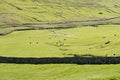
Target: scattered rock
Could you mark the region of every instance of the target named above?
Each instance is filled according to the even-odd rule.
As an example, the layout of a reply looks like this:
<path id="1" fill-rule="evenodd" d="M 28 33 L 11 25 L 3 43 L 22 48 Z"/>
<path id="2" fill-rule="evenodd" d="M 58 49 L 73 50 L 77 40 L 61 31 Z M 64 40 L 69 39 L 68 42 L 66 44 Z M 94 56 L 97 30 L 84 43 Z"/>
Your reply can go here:
<path id="1" fill-rule="evenodd" d="M 32 42 L 29 42 L 29 44 L 32 44 Z"/>
<path id="2" fill-rule="evenodd" d="M 117 34 L 114 34 L 114 36 L 117 36 Z"/>
<path id="3" fill-rule="evenodd" d="M 65 42 L 67 39 L 64 39 Z"/>
<path id="4" fill-rule="evenodd" d="M 39 42 L 36 42 L 37 45 Z"/>
<path id="5" fill-rule="evenodd" d="M 88 48 L 91 49 L 93 48 Z"/>
<path id="6" fill-rule="evenodd" d="M 115 56 L 117 54 L 112 54 Z"/>
<path id="7" fill-rule="evenodd" d="M 99 14 L 104 14 L 101 12 L 99 12 Z"/>
<path id="8" fill-rule="evenodd" d="M 108 42 L 105 42 L 105 44 L 110 44 L 110 41 L 106 41 Z"/>
<path id="9" fill-rule="evenodd" d="M 81 57 L 79 55 L 75 54 L 74 53 L 74 57 Z"/>
<path id="10" fill-rule="evenodd" d="M 105 39 L 107 37 L 104 36 L 101 38 Z"/>

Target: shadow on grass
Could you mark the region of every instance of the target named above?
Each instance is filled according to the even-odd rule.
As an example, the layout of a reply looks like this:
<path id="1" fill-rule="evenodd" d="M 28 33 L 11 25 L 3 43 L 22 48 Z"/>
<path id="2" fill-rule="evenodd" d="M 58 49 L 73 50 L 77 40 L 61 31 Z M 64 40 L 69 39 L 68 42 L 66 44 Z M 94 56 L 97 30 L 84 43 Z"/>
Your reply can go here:
<path id="1" fill-rule="evenodd" d="M 1 55 L 0 59 L 0 63 L 7 63 L 22 64 L 119 64 L 120 62 L 120 57 L 94 57 L 96 56 L 92 57 L 80 57 L 82 56 L 78 57 L 49 57 L 37 58 L 27 57 L 29 58 L 15 57 L 2 57 Z"/>

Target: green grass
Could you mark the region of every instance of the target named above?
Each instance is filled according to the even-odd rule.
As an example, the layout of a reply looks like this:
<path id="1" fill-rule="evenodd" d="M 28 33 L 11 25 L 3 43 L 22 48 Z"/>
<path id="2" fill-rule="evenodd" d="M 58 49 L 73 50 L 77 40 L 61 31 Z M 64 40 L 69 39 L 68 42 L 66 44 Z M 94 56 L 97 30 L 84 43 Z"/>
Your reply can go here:
<path id="1" fill-rule="evenodd" d="M 55 64 L 43 65 L 29 65 L 25 64 L 21 65 L 15 64 L 0 64 L 0 80 L 119 80 L 120 78 L 120 65 L 77 65 L 67 64 L 69 65 L 61 64 L 57 64 L 53 65 Z"/>
<path id="2" fill-rule="evenodd" d="M 105 25 L 107 26 L 102 25 L 104 26 L 94 27 L 89 27 L 91 26 L 85 27 L 81 27 L 70 29 L 52 30 L 39 30 L 21 31 L 17 31 L 10 34 L 6 36 L 0 36 L 0 55 L 3 56 L 8 56 L 27 57 L 58 57 L 69 56 L 66 54 L 76 54 L 80 55 L 89 54 L 99 56 L 103 56 L 107 55 L 109 56 L 113 56 L 113 54 L 116 54 L 116 56 L 120 56 L 120 37 L 120 26 L 118 25 Z M 110 44 L 104 44 L 109 41 L 110 41 Z M 59 45 L 64 44 L 61 46 Z M 38 45 L 37 43 L 38 41 Z M 64 55 L 65 54 L 67 55 Z"/>
<path id="3" fill-rule="evenodd" d="M 89 54 L 99 56 L 113 56 L 113 54 L 117 54 L 114 56 L 120 56 L 120 25 L 102 25 L 98 27 L 95 27 L 87 26 L 69 29 L 51 30 L 39 30 L 21 31 L 17 31 L 5 36 L 0 36 L 0 56 L 23 57 L 62 57 L 71 56 L 67 54 L 76 54 L 80 55 Z M 53 21 L 76 21 L 99 19 L 104 18 L 119 17 L 120 14 L 120 1 L 118 0 L 0 0 L 0 34 L 5 34 L 17 29 L 28 29 L 29 27 L 22 26 L 18 25 L 15 28 L 16 24 L 43 22 L 42 21 L 46 22 Z M 0 80 L 120 80 L 120 65 L 84 65 L 66 64 L 55 64 L 39 65 L 17 64 L 4 64 L 0 63 Z M 118 19 L 114 19 L 109 21 L 115 23 L 113 22 L 119 23 L 119 18 Z M 54 25 L 44 25 L 44 27 L 54 27 Z M 36 24 L 32 26 L 36 28 L 40 27 L 40 25 L 36 25 Z M 108 41 L 110 41 L 110 44 L 104 44 Z M 89 25 L 92 22 L 88 22 Z M 66 24 L 62 26 L 66 26 L 68 24 Z M 63 45 L 60 47 L 61 44 L 65 44 Z M 96 24 L 97 22 L 93 23 Z M 102 13 L 104 14 L 99 14 Z"/>
<path id="4" fill-rule="evenodd" d="M 30 28 L 30 26 L 35 27 L 41 27 L 41 25 L 31 25 L 28 23 L 44 22 L 67 21 L 78 21 L 93 20 L 97 19 L 98 20 L 102 18 L 103 19 L 115 17 L 119 17 L 118 18 L 111 20 L 108 22 L 119 23 L 119 18 L 120 13 L 119 2 L 118 0 L 100 0 L 102 1 L 96 0 L 62 0 L 64 1 L 56 0 L 24 0 L 3 0 L 1 1 L 0 2 L 0 34 L 5 34 L 12 31 L 14 29 L 12 28 L 20 27 L 19 25 L 23 25 L 21 26 L 22 28 L 26 28 L 26 27 Z M 44 25 L 44 27 L 47 26 L 47 27 L 56 26 L 58 27 L 60 25 L 54 25 L 48 26 L 50 25 Z M 92 22 L 92 24 L 100 24 L 102 23 L 100 22 Z M 26 23 L 28 24 L 27 26 L 22 24 Z M 89 22 L 85 24 L 91 24 L 91 22 Z M 62 24 L 62 28 L 64 26 L 66 26 Z M 103 21 L 102 24 L 105 22 L 107 21 Z M 74 24 L 79 24 L 77 23 L 76 23 Z M 100 14 L 101 13 L 103 14 Z M 5 30 L 6 29 L 8 30 Z"/>
<path id="5" fill-rule="evenodd" d="M 0 23 L 1 25 L 19 23 L 33 22 L 48 21 L 53 21 L 76 20 L 80 20 L 102 18 L 107 18 L 112 17 L 119 16 L 120 8 L 119 8 L 119 4 L 118 0 L 100 0 L 102 1 L 96 0 L 91 0 L 93 1 L 87 0 L 62 0 L 64 1 L 56 0 L 37 0 L 24 0 L 26 1 L 20 0 L 3 0 L 1 1 L 0 2 Z M 99 14 L 99 12 L 101 12 L 104 14 Z M 115 7 L 115 5 L 118 6 L 118 7 Z"/>

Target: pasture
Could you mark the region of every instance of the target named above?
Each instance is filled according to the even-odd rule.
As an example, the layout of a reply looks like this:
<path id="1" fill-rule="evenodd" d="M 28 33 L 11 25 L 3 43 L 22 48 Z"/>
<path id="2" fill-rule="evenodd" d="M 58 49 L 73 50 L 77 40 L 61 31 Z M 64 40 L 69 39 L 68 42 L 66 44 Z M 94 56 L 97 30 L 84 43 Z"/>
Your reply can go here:
<path id="1" fill-rule="evenodd" d="M 82 55 L 107 56 L 120 56 L 120 49 L 119 51 L 120 45 L 119 47 L 120 41 L 120 26 L 118 25 L 101 25 L 97 27 L 90 26 L 67 29 L 53 29 L 37 30 L 21 31 L 17 31 L 12 33 L 5 36 L 0 36 L 0 56 L 15 57 L 69 57 L 73 56 L 72 54 Z M 38 64 L 40 65 L 16 64 L 2 64 L 1 62 L 0 67 L 0 80 L 51 80 L 118 80 L 120 79 L 119 74 L 120 76 L 120 65 L 92 65 L 86 65 L 66 64 L 48 64 L 44 65 Z"/>
<path id="2" fill-rule="evenodd" d="M 0 64 L 0 80 L 120 80 L 120 64 L 92 64 L 65 64 L 19 64 L 19 59 L 17 63 L 5 63 L 2 57 L 13 57 L 26 58 L 32 57 L 36 58 L 57 57 L 59 58 L 64 57 L 73 57 L 77 56 L 90 57 L 95 58 L 92 56 L 96 56 L 107 57 L 116 57 L 120 56 L 120 0 L 0 0 L 0 61 L 2 61 Z M 6 58 L 8 62 L 14 58 Z M 34 61 L 29 61 L 31 63 Z M 98 61 L 99 63 L 99 58 Z M 27 61 L 22 61 L 25 62 Z"/>
<path id="3" fill-rule="evenodd" d="M 2 56 L 6 56 L 23 57 L 60 57 L 73 56 L 72 54 L 82 55 L 86 55 L 103 56 L 120 56 L 120 49 L 119 51 L 120 45 L 119 47 L 120 41 L 120 29 L 119 25 L 102 25 L 98 27 L 90 27 L 92 26 L 74 28 L 70 29 L 63 29 L 57 30 L 53 29 L 47 30 L 37 30 L 21 31 L 17 31 L 5 36 L 0 36 L 0 55 Z"/>
<path id="4" fill-rule="evenodd" d="M 16 64 L 0 64 L 0 80 L 119 80 L 120 78 L 120 65 L 79 65 L 63 64 L 57 64 L 41 65 L 32 65 L 22 64 L 24 65 Z"/>

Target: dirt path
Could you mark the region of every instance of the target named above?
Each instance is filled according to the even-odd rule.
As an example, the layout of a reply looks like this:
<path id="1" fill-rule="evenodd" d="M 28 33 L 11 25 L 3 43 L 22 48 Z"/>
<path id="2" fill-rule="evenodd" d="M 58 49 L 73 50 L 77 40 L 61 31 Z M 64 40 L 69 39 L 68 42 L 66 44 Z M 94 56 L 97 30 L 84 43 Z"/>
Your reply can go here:
<path id="1" fill-rule="evenodd" d="M 48 22 L 38 22 L 30 23 L 16 24 L 9 24 L 5 25 L 8 27 L 2 28 L 3 29 L 12 27 L 10 28 L 14 28 L 14 30 L 11 30 L 7 32 L 1 33 L 0 32 L 0 36 L 3 36 L 11 33 L 15 31 L 30 30 L 36 30 L 51 29 L 62 29 L 75 28 L 79 26 L 77 25 L 82 26 L 89 26 L 98 27 L 100 25 L 120 25 L 120 16 L 116 16 L 118 17 L 105 18 L 89 20 L 74 21 L 62 21 Z M 21 29 L 20 27 L 21 25 Z"/>

